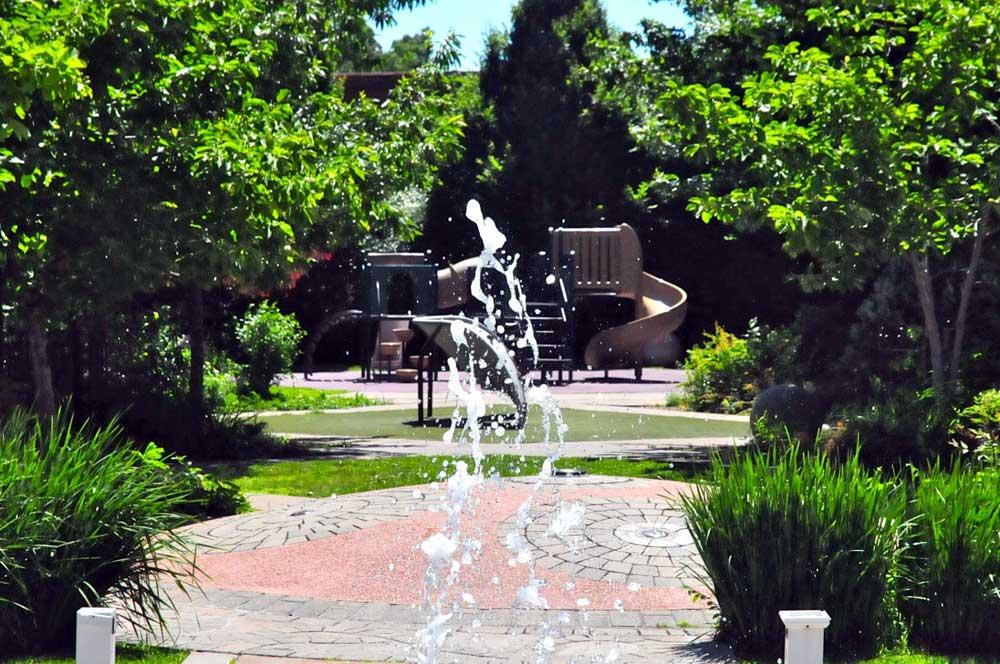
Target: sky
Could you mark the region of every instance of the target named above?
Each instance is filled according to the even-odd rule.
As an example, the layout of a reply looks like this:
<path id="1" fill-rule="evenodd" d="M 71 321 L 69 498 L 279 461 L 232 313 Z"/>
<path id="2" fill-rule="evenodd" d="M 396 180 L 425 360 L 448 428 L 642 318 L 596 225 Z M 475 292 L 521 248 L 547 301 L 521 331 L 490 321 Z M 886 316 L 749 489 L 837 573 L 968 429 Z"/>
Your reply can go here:
<path id="1" fill-rule="evenodd" d="M 396 13 L 396 25 L 380 30 L 376 27 L 376 37 L 383 50 L 387 50 L 393 41 L 404 35 L 419 32 L 428 26 L 439 39 L 453 30 L 462 37 L 462 56 L 461 69 L 477 70 L 484 51 L 485 35 L 492 29 L 504 29 L 509 27 L 511 9 L 517 0 L 428 0 L 427 5 Z M 670 1 L 654 2 L 647 0 L 603 0 L 610 23 L 623 30 L 636 30 L 642 18 L 652 18 L 668 25 L 683 27 L 689 25 L 689 20 L 680 8 Z"/>

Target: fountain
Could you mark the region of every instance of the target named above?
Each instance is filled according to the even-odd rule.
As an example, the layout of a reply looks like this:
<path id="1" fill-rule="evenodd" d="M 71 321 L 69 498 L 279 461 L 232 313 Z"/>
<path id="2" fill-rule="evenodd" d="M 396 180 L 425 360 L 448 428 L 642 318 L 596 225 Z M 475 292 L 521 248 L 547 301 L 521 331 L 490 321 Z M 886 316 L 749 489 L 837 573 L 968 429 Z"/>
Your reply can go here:
<path id="1" fill-rule="evenodd" d="M 421 664 L 435 664 L 450 632 L 449 623 L 461 606 L 448 600 L 464 566 L 474 564 L 481 551 L 481 541 L 462 531 L 462 517 L 475 509 L 477 492 L 485 485 L 481 427 L 488 410 L 483 390 L 503 391 L 514 403 L 516 414 L 513 444 L 519 452 L 524 439 L 524 428 L 529 406 L 537 406 L 541 412 L 546 457 L 534 484 L 534 492 L 517 509 L 517 530 L 509 533 L 504 543 L 512 555 L 508 564 L 528 566 L 528 582 L 518 590 L 515 605 L 525 609 L 549 607 L 541 591 L 545 584 L 536 577 L 534 558 L 528 543 L 517 533 L 531 522 L 532 503 L 555 473 L 555 465 L 561 456 L 566 429 L 558 403 L 545 385 L 533 385 L 529 375 L 521 375 L 514 361 L 514 352 L 501 340 L 504 330 L 499 322 L 500 304 L 482 288 L 482 275 L 487 269 L 501 274 L 506 279 L 508 299 L 504 304 L 523 324 L 524 334 L 514 342 L 517 349 L 528 349 L 537 363 L 538 347 L 526 310 L 526 298 L 515 273 L 519 255 L 507 258 L 498 256 L 507 240 L 491 218 L 484 216 L 477 201 L 469 201 L 465 216 L 477 226 L 483 245 L 471 284 L 472 295 L 486 307 L 482 321 L 464 316 L 428 316 L 415 319 L 413 325 L 426 333 L 449 355 L 449 390 L 458 402 L 444 440 L 453 441 L 461 423 L 460 438 L 468 441 L 473 462 L 472 472 L 464 461 L 456 462 L 453 475 L 447 480 L 447 522 L 441 531 L 425 539 L 419 547 L 428 560 L 424 581 L 426 625 L 417 635 L 417 661 Z M 546 534 L 569 543 L 569 532 L 582 525 L 584 506 L 560 500 Z M 541 623 L 535 648 L 537 661 L 543 664 L 554 647 L 554 625 Z M 465 604 L 474 604 L 475 598 L 464 594 Z"/>

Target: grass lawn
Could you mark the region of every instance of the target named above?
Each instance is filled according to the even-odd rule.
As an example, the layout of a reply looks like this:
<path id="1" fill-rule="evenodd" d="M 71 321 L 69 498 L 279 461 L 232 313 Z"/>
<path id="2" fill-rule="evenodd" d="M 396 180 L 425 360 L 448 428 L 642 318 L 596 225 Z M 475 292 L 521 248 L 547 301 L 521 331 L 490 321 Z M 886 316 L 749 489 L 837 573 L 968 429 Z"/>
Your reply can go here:
<path id="1" fill-rule="evenodd" d="M 221 411 L 228 413 L 263 411 L 319 410 L 327 410 L 377 405 L 382 401 L 360 394 L 352 393 L 345 390 L 321 390 L 309 388 L 272 386 L 270 398 L 265 399 L 256 394 L 240 394 L 233 392 L 226 395 Z"/>
<path id="2" fill-rule="evenodd" d="M 876 658 L 859 662 L 859 664 L 983 664 L 994 661 L 985 659 L 930 655 L 920 654 L 887 654 Z"/>
<path id="3" fill-rule="evenodd" d="M 425 456 L 379 459 L 321 460 L 222 465 L 212 469 L 218 476 L 233 481 L 245 492 L 314 497 L 320 497 L 427 483 L 440 479 L 439 474 L 443 472 L 448 476 L 453 472 L 452 459 Z M 567 458 L 555 464 L 561 468 L 578 468 L 594 474 L 687 481 L 698 480 L 704 471 L 675 468 L 664 461 Z M 488 455 L 484 463 L 487 474 L 498 473 L 503 476 L 534 475 L 540 470 L 543 459 L 539 457 L 520 457 L 513 455 Z M 471 464 L 471 458 L 461 458 Z"/>
<path id="4" fill-rule="evenodd" d="M 188 652 L 150 646 L 119 643 L 116 646 L 116 662 L 123 664 L 180 664 L 187 657 Z M 58 656 L 34 656 L 9 660 L 0 655 L 0 662 L 7 664 L 75 664 L 75 658 L 73 654 L 67 654 Z"/>
<path id="5" fill-rule="evenodd" d="M 664 415 L 639 415 L 626 413 L 564 409 L 563 414 L 569 429 L 566 441 L 615 440 L 745 436 L 748 432 L 747 422 Z M 447 425 L 439 421 L 436 425 L 420 426 L 415 423 L 415 409 L 401 409 L 351 413 L 314 413 L 265 416 L 260 418 L 273 432 L 298 434 L 338 435 L 371 438 L 381 437 L 423 440 L 440 440 L 447 429 Z M 538 408 L 533 408 L 529 414 L 526 442 L 538 442 L 543 438 Z M 484 442 L 500 442 L 504 440 L 492 433 L 484 437 Z M 504 439 L 512 440 L 509 432 Z M 442 415 L 451 413 L 443 410 Z"/>

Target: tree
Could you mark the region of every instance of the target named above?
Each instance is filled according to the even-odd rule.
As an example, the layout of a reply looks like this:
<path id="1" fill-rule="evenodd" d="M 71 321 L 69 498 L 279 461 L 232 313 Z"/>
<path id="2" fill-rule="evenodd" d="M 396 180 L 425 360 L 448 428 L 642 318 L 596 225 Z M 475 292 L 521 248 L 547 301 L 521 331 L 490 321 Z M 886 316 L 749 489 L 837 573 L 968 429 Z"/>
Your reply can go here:
<path id="1" fill-rule="evenodd" d="M 405 36 L 393 41 L 388 51 L 382 54 L 379 60 L 378 67 L 380 71 L 409 71 L 430 63 L 433 46 L 433 33 L 429 28 L 421 32 Z"/>
<path id="2" fill-rule="evenodd" d="M 917 2 L 847 3 L 818 2 L 805 13 L 813 34 L 822 35 L 820 46 L 806 47 L 793 40 L 766 49 L 767 69 L 746 77 L 737 90 L 718 84 L 689 84 L 677 78 L 657 79 L 654 71 L 632 71 L 638 119 L 633 123 L 635 137 L 649 149 L 725 166 L 687 180 L 663 170 L 646 184 L 651 189 L 697 188 L 702 194 L 691 200 L 691 209 L 706 221 L 719 220 L 745 229 L 767 225 L 780 232 L 791 255 L 809 257 L 811 268 L 801 279 L 808 288 L 844 291 L 859 287 L 895 256 L 907 260 L 919 297 L 938 412 L 947 404 L 961 369 L 968 314 L 986 238 L 996 217 L 1000 187 L 1000 97 L 994 84 L 1000 71 L 1000 5 L 987 1 L 922 0 Z M 935 273 L 942 261 L 968 250 L 955 311 L 940 310 L 940 293 L 950 275 Z"/>
<path id="3" fill-rule="evenodd" d="M 170 286 L 188 289 L 191 318 L 191 403 L 201 407 L 200 293 L 227 278 L 247 283 L 272 283 L 334 236 L 389 225 L 408 235 L 416 226 L 387 199 L 396 188 L 432 182 L 435 162 L 457 149 L 461 130 L 460 114 L 450 111 L 448 82 L 429 70 L 401 85 L 387 104 L 344 100 L 336 77 L 344 28 L 369 15 L 385 22 L 391 9 L 414 4 L 406 0 L 370 0 L 361 3 L 277 0 L 267 3 L 146 0 L 142 2 L 102 3 L 88 27 L 69 34 L 86 67 L 82 80 L 92 93 L 59 117 L 43 92 L 32 92 L 33 108 L 22 143 L 33 159 L 21 159 L 12 213 L 2 224 L 0 239 L 15 265 L 3 276 L 15 286 L 18 306 L 43 338 L 31 348 L 43 353 L 45 328 L 62 323 L 97 302 L 101 308 L 120 304 L 137 292 Z M 41 395 L 46 380 L 39 362 L 35 386 Z"/>
<path id="4" fill-rule="evenodd" d="M 518 229 L 513 241 L 516 248 L 536 251 L 547 246 L 548 228 L 562 226 L 608 226 L 623 220 L 623 193 L 634 163 L 626 127 L 616 116 L 606 114 L 592 105 L 588 88 L 568 85 L 573 68 L 591 62 L 586 40 L 593 34 L 609 35 L 605 12 L 597 0 L 523 0 L 514 8 L 509 39 L 497 34 L 490 39 L 481 78 L 482 98 L 493 107 L 498 142 L 495 155 L 487 162 L 488 176 L 495 183 L 494 198 L 488 202 L 495 215 Z"/>

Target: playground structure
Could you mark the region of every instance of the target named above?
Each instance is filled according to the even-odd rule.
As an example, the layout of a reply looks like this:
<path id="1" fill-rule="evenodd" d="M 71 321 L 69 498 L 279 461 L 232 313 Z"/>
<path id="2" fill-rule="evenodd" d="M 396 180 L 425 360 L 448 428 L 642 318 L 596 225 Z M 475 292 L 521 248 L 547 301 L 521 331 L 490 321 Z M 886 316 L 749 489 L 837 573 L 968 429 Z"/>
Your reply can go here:
<path id="1" fill-rule="evenodd" d="M 552 234 L 552 252 L 554 256 L 574 256 L 573 288 L 578 297 L 613 296 L 632 300 L 636 303 L 632 322 L 605 329 L 590 339 L 584 353 L 585 365 L 598 369 L 619 368 L 635 368 L 637 379 L 641 379 L 642 367 L 669 364 L 676 360 L 679 350 L 677 340 L 670 335 L 682 324 L 686 314 L 687 294 L 683 289 L 644 271 L 642 249 L 636 232 L 627 223 L 611 228 L 557 229 Z"/>
<path id="2" fill-rule="evenodd" d="M 601 297 L 624 298 L 635 302 L 631 321 L 602 330 L 587 341 L 583 362 L 590 369 L 633 369 L 640 380 L 643 366 L 666 365 L 676 360 L 680 347 L 673 333 L 684 320 L 688 297 L 683 289 L 644 271 L 642 249 L 636 232 L 627 223 L 611 228 L 563 228 L 552 231 L 551 250 L 529 256 L 520 272 L 527 298 L 527 316 L 538 344 L 538 357 L 512 343 L 524 334 L 525 321 L 502 306 L 509 298 L 504 281 L 490 271 L 482 271 L 482 290 L 499 304 L 498 334 L 479 324 L 476 333 L 490 335 L 513 351 L 513 361 L 520 375 L 537 368 L 544 382 L 553 373 L 561 383 L 565 371 L 573 381 L 575 332 L 575 304 L 578 298 Z M 430 344 L 430 329 L 439 330 L 448 319 L 469 321 L 484 314 L 481 303 L 472 296 L 472 280 L 479 262 L 478 256 L 439 268 L 427 263 L 423 253 L 368 253 L 363 282 L 363 318 L 367 320 L 369 345 L 364 354 L 363 376 L 367 378 L 420 379 L 422 369 L 432 378 L 442 363 L 430 350 L 434 349 L 454 357 L 454 345 L 441 334 Z"/>

